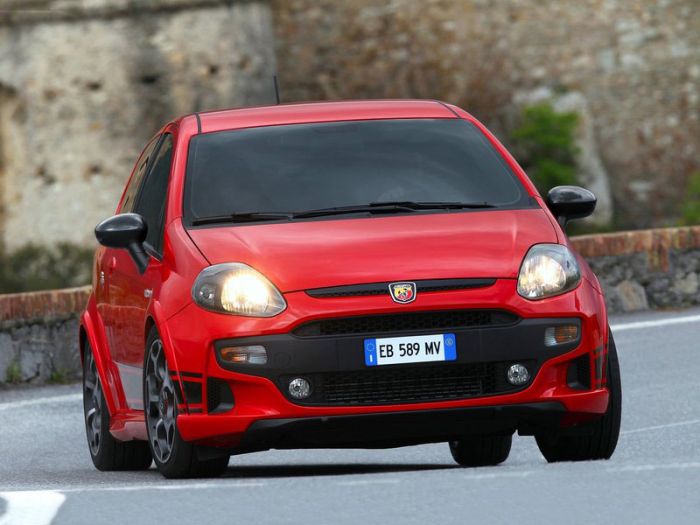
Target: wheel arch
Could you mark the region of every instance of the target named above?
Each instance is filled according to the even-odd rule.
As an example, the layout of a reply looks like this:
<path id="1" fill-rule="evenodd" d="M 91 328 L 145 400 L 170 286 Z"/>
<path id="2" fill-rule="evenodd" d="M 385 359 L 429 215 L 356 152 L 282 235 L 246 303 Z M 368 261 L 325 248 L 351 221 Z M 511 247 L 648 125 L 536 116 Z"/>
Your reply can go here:
<path id="1" fill-rule="evenodd" d="M 81 363 L 83 363 L 86 349 L 89 344 L 92 351 L 98 373 L 103 384 L 103 391 L 110 415 L 116 414 L 121 406 L 125 406 L 124 396 L 119 375 L 114 372 L 110 354 L 105 343 L 104 326 L 97 310 L 96 303 L 93 295 L 90 295 L 86 309 L 80 316 L 78 338 Z"/>
<path id="2" fill-rule="evenodd" d="M 179 370 L 172 340 L 168 326 L 167 319 L 163 312 L 163 307 L 157 300 L 153 300 L 150 304 L 145 318 L 143 338 L 144 342 L 144 358 L 145 360 L 147 350 L 146 346 L 150 332 L 155 327 L 159 335 L 163 345 L 170 370 L 179 374 Z"/>

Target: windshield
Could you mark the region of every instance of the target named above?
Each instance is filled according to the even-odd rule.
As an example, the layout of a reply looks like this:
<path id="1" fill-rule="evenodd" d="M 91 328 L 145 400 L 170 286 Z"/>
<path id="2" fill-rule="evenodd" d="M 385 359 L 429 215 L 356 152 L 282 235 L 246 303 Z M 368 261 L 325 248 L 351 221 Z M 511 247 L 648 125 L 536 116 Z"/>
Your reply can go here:
<path id="1" fill-rule="evenodd" d="M 185 220 L 191 224 L 205 218 L 266 213 L 266 218 L 285 220 L 285 216 L 275 217 L 274 213 L 287 214 L 286 220 L 291 220 L 294 213 L 340 207 L 358 207 L 374 203 L 436 202 L 465 203 L 498 208 L 526 207 L 530 205 L 527 193 L 505 162 L 485 137 L 472 123 L 459 119 L 406 119 L 333 122 L 262 127 L 197 135 L 190 142 L 185 192 Z"/>

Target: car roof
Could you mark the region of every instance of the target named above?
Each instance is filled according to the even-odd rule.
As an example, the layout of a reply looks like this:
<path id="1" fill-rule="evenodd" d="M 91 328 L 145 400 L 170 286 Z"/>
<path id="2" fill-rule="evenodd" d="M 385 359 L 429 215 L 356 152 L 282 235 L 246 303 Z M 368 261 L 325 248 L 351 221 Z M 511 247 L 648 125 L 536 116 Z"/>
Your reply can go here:
<path id="1" fill-rule="evenodd" d="M 252 127 L 317 122 L 325 122 L 357 120 L 426 118 L 442 118 L 449 119 L 460 118 L 454 110 L 445 103 L 429 100 L 365 100 L 359 101 L 319 102 L 284 104 L 269 106 L 210 111 L 194 114 L 199 119 L 198 126 L 201 133 L 206 133 Z"/>

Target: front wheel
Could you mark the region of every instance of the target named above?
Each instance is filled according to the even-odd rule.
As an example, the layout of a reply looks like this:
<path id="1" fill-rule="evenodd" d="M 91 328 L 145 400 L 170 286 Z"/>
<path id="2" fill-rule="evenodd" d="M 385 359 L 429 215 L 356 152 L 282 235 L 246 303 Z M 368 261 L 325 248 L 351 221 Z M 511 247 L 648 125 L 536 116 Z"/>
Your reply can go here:
<path id="1" fill-rule="evenodd" d="M 611 332 L 609 338 L 606 372 L 607 385 L 610 393 L 607 411 L 601 418 L 587 425 L 581 435 L 558 436 L 554 435 L 536 435 L 536 441 L 541 452 L 548 462 L 597 460 L 610 458 L 616 447 L 620 431 L 622 392 L 618 357 L 614 341 Z"/>
<path id="2" fill-rule="evenodd" d="M 83 397 L 85 425 L 89 451 L 94 465 L 98 470 L 105 471 L 138 470 L 145 470 L 149 468 L 152 462 L 151 454 L 147 443 L 140 441 L 121 442 L 114 438 L 109 431 L 110 419 L 102 387 L 102 383 L 96 365 L 92 349 L 89 344 L 85 345 L 83 367 Z"/>
<path id="3" fill-rule="evenodd" d="M 196 446 L 183 440 L 179 434 L 177 427 L 178 404 L 179 400 L 178 391 L 171 377 L 161 339 L 154 326 L 149 334 L 146 350 L 144 372 L 144 407 L 150 449 L 159 472 L 167 478 L 212 477 L 221 475 L 227 468 L 229 456 L 225 455 L 205 460 L 199 459 Z"/>

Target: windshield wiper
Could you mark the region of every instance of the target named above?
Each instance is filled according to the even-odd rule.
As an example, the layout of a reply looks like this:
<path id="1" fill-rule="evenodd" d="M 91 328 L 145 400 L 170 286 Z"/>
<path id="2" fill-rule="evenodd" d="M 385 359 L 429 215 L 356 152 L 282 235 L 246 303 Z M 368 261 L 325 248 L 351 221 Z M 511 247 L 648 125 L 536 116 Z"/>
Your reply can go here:
<path id="1" fill-rule="evenodd" d="M 494 208 L 494 205 L 484 202 L 476 202 L 472 203 L 460 202 L 440 202 L 394 201 L 384 201 L 380 202 L 374 202 L 364 205 L 359 205 L 319 209 L 293 213 L 293 218 L 305 218 L 329 215 L 334 215 L 356 213 L 371 213 L 376 214 L 413 212 L 424 210 L 476 209 L 485 208 Z"/>
<path id="2" fill-rule="evenodd" d="M 192 221 L 192 225 L 201 225 L 231 222 L 236 223 L 274 221 L 358 213 L 382 214 L 401 213 L 409 213 L 424 210 L 474 209 L 495 207 L 494 205 L 483 202 L 468 203 L 462 202 L 428 202 L 406 201 L 388 201 L 384 202 L 374 202 L 364 205 L 355 205 L 338 207 L 315 209 L 297 212 L 245 212 L 198 218 Z"/>
<path id="3" fill-rule="evenodd" d="M 363 205 L 356 205 L 339 207 L 316 209 L 293 213 L 293 218 L 308 218 L 333 215 L 360 213 L 368 213 L 377 214 L 414 212 L 418 209 L 398 204 L 389 203 L 378 205 L 373 204 Z"/>
<path id="4" fill-rule="evenodd" d="M 233 223 L 258 222 L 266 221 L 289 220 L 293 218 L 295 214 L 283 212 L 243 212 L 226 215 L 211 216 L 199 218 L 191 220 L 193 225 L 200 225 L 222 223 L 230 222 Z"/>
<path id="5" fill-rule="evenodd" d="M 379 202 L 373 202 L 369 205 L 379 207 L 394 205 L 417 210 L 450 209 L 469 209 L 490 208 L 494 208 L 495 206 L 486 202 L 474 202 L 430 201 L 383 201 Z"/>

